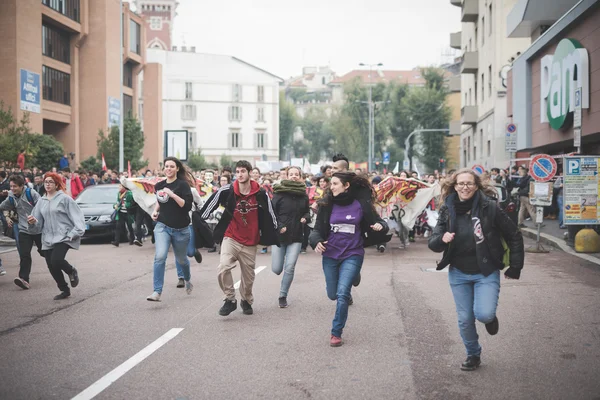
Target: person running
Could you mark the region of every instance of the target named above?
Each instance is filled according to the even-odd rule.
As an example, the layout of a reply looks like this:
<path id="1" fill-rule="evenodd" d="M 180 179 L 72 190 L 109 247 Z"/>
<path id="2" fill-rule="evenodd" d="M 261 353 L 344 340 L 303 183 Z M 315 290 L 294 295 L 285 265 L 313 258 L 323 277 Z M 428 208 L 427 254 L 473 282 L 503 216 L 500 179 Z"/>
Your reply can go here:
<path id="1" fill-rule="evenodd" d="M 198 248 L 195 247 L 196 240 L 194 228 L 192 222 L 192 215 L 193 211 L 198 210 L 202 207 L 203 201 L 196 187 L 191 187 L 192 197 L 193 199 L 192 208 L 189 213 L 190 219 L 189 232 L 190 230 L 190 239 L 186 250 L 186 254 L 188 258 L 194 257 L 197 263 L 202 263 L 202 256 Z M 178 279 L 177 288 L 185 288 L 185 282 L 183 270 L 183 266 L 176 260 L 176 270 Z"/>
<path id="2" fill-rule="evenodd" d="M 346 323 L 351 297 L 351 289 L 361 270 L 364 258 L 364 247 L 383 242 L 389 227 L 379 216 L 373 206 L 373 198 L 365 199 L 363 195 L 364 189 L 372 190 L 368 180 L 351 172 L 339 172 L 332 175 L 330 187 L 330 191 L 320 203 L 315 226 L 310 237 L 310 244 L 315 251 L 323 256 L 322 262 L 326 283 L 326 291 L 329 298 L 337 301 L 336 311 L 332 326 L 330 341 L 332 347 L 342 346 L 342 333 Z"/>
<path id="3" fill-rule="evenodd" d="M 308 196 L 306 192 L 306 185 L 302 178 L 302 171 L 297 167 L 288 167 L 287 172 L 288 180 L 284 180 L 279 184 L 274 186 L 273 208 L 277 218 L 280 247 L 272 247 L 272 271 L 279 276 L 284 271 L 281 284 L 279 298 L 279 307 L 284 308 L 288 307 L 287 296 L 294 277 L 295 266 L 302 247 L 305 226 L 310 221 Z"/>
<path id="4" fill-rule="evenodd" d="M 428 242 L 429 248 L 435 252 L 443 252 L 443 256 L 436 269 L 441 270 L 449 266 L 449 282 L 455 302 L 460 332 L 467 354 L 467 360 L 461 364 L 461 370 L 470 371 L 477 369 L 481 362 L 481 349 L 475 323 L 476 319 L 484 323 L 488 333 L 493 336 L 499 332 L 499 323 L 496 313 L 500 288 L 500 270 L 508 266 L 504 274 L 507 279 L 519 279 L 524 262 L 524 247 L 522 234 L 515 224 L 494 199 L 496 192 L 493 187 L 484 187 L 479 176 L 470 169 L 463 169 L 444 180 L 442 187 L 442 196 L 443 204 L 440 209 L 439 219 Z M 504 254 L 503 239 L 510 250 L 510 258 L 509 265 L 504 265 Z"/>
<path id="5" fill-rule="evenodd" d="M 119 191 L 117 194 L 117 201 L 114 206 L 114 208 L 117 212 L 115 218 L 116 222 L 114 236 L 114 240 L 112 243 L 115 247 L 119 247 L 122 232 L 126 225 L 129 236 L 129 244 L 133 246 L 135 237 L 132 223 L 133 225 L 133 216 L 135 213 L 135 208 L 137 205 L 133 198 L 132 192 L 126 188 L 123 184 L 119 184 Z"/>
<path id="6" fill-rule="evenodd" d="M 157 200 L 151 219 L 158 222 L 154 228 L 155 250 L 153 279 L 154 291 L 146 300 L 156 302 L 161 301 L 161 296 L 164 284 L 165 266 L 169 250 L 172 244 L 177 264 L 181 266 L 187 294 L 191 294 L 193 287 L 191 282 L 190 263 L 187 257 L 187 249 L 190 239 L 190 218 L 189 213 L 192 207 L 193 198 L 191 188 L 195 184 L 195 180 L 178 158 L 168 156 L 164 161 L 164 171 L 166 179 L 155 184 L 155 189 Z"/>
<path id="7" fill-rule="evenodd" d="M 255 264 L 257 245 L 268 246 L 272 245 L 279 246 L 279 240 L 277 234 L 277 222 L 270 198 L 257 182 L 250 179 L 251 165 L 248 161 L 241 160 L 236 163 L 236 179 L 233 184 L 223 186 L 208 199 L 201 211 L 202 220 L 209 219 L 211 213 L 221 205 L 226 208 L 213 233 L 215 242 L 221 244 L 220 264 L 218 268 L 218 282 L 225 296 L 224 303 L 218 312 L 222 316 L 227 316 L 237 308 L 237 303 L 231 270 L 239 263 L 241 270 L 241 282 L 240 289 L 241 305 L 244 315 L 253 315 L 252 305 L 254 301 L 252 290 L 255 277 Z"/>
<path id="8" fill-rule="evenodd" d="M 45 173 L 44 182 L 46 194 L 38 200 L 27 220 L 30 225 L 34 225 L 33 230 L 42 232 L 42 246 L 48 267 L 61 293 L 55 296 L 54 301 L 68 298 L 71 294 L 69 286 L 65 280 L 63 272 L 69 276 L 71 288 L 77 287 L 79 283 L 78 271 L 65 258 L 69 249 L 79 250 L 81 239 L 85 231 L 84 215 L 78 204 L 68 195 L 64 193 L 65 185 L 61 176 L 56 173 Z"/>
<path id="9" fill-rule="evenodd" d="M 0 204 L 0 212 L 7 210 L 15 211 L 18 215 L 19 243 L 18 252 L 19 250 L 20 263 L 19 276 L 14 279 L 15 284 L 25 290 L 30 289 L 30 275 L 32 263 L 31 251 L 35 243 L 40 255 L 43 255 L 42 250 L 41 233 L 39 229 L 34 226 L 27 223 L 27 218 L 31 213 L 34 207 L 41 197 L 36 191 L 30 188 L 26 188 L 24 178 L 20 175 L 13 175 L 9 178 L 10 190 L 7 199 Z"/>

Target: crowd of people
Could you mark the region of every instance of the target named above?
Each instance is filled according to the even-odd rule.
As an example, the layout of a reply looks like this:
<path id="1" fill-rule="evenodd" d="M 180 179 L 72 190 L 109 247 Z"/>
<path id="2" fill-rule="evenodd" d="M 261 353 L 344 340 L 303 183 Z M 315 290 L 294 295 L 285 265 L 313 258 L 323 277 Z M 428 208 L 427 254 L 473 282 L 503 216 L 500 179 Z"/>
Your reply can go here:
<path id="1" fill-rule="evenodd" d="M 121 186 L 115 202 L 116 229 L 113 245 L 118 246 L 121 240 L 120 233 L 127 226 L 130 244 L 143 245 L 143 225 L 147 227 L 155 245 L 153 269 L 153 291 L 146 300 L 155 302 L 162 301 L 166 265 L 169 249 L 173 246 L 177 275 L 177 287 L 191 294 L 193 289 L 189 258 L 202 262 L 201 248 L 216 252 L 216 243 L 220 248 L 217 281 L 225 297 L 218 313 L 224 317 L 237 310 L 237 298 L 231 271 L 239 264 L 241 271 L 239 294 L 242 314 L 253 315 L 256 254 L 272 248 L 272 272 L 282 276 L 278 297 L 279 308 L 287 308 L 297 261 L 309 244 L 321 256 L 327 297 L 337 303 L 329 339 L 332 347 L 341 346 L 349 308 L 353 303 L 352 288 L 360 285 L 366 247 L 383 245 L 391 239 L 388 224 L 375 209 L 374 186 L 389 176 L 418 179 L 431 184 L 440 184 L 442 195 L 436 201 L 439 205 L 439 219 L 429 240 L 429 247 L 434 251 L 444 253 L 437 269 L 450 268 L 449 281 L 456 305 L 460 331 L 467 353 L 467 360 L 460 366 L 465 371 L 479 367 L 481 352 L 474 321 L 481 321 L 491 335 L 498 333 L 499 322 L 496 316 L 500 284 L 500 270 L 508 267 L 504 273 L 507 279 L 518 279 L 523 265 L 523 241 L 520 231 L 497 203 L 495 185 L 518 191 L 522 210 L 529 210 L 525 191 L 529 179 L 524 166 L 520 170 L 520 180 L 497 168 L 479 175 L 470 170 L 449 171 L 446 176 L 437 172 L 420 177 L 414 171 L 387 172 L 383 174 L 369 174 L 359 170 L 349 171 L 350 163 L 344 155 L 339 154 L 316 175 L 305 175 L 299 167 L 292 166 L 275 172 L 263 173 L 247 161 L 238 161 L 233 169 L 192 171 L 175 157 L 166 157 L 162 171 L 138 170 L 136 177 L 165 177 L 155 185 L 156 202 L 151 215 L 135 205 L 135 200 L 125 185 Z M 85 230 L 84 216 L 74 199 L 88 186 L 119 182 L 129 174 L 106 171 L 102 176 L 84 171 L 72 172 L 66 165 L 60 172 L 20 169 L 0 172 L 0 205 L 3 226 L 12 227 L 17 239 L 20 262 L 19 274 L 13 282 L 22 289 L 30 289 L 31 253 L 34 245 L 44 259 L 60 291 L 55 300 L 66 299 L 79 283 L 79 272 L 66 259 L 68 251 L 78 249 Z M 199 195 L 199 182 L 215 189 L 205 202 Z M 219 207 L 225 211 L 214 227 L 205 223 Z"/>

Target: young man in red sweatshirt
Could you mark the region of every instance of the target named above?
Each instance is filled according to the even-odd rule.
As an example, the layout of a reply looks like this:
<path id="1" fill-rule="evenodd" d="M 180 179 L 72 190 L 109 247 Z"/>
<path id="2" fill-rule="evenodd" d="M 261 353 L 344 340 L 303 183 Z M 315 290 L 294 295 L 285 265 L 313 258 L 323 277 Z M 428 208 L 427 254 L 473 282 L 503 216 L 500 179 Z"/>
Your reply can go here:
<path id="1" fill-rule="evenodd" d="M 219 311 L 220 316 L 227 316 L 237 308 L 237 303 L 231 270 L 239 263 L 241 270 L 241 283 L 240 287 L 241 307 L 244 314 L 249 315 L 253 314 L 252 305 L 254 301 L 252 290 L 255 277 L 255 264 L 257 245 L 269 246 L 274 245 L 279 246 L 279 240 L 276 232 L 277 222 L 269 196 L 265 192 L 258 183 L 250 179 L 250 173 L 253 168 L 248 161 L 242 160 L 236 163 L 236 181 L 222 187 L 210 197 L 200 212 L 203 219 L 208 219 L 211 213 L 221 205 L 225 207 L 225 211 L 213 233 L 215 242 L 221 244 L 220 264 L 218 268 L 218 282 L 225 296 L 224 304 Z"/>

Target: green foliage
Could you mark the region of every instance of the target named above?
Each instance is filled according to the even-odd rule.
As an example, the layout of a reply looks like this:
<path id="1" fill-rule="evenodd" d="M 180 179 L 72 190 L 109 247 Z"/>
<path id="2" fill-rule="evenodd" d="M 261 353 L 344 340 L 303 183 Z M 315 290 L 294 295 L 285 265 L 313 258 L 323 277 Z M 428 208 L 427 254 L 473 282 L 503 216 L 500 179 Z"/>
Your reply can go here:
<path id="1" fill-rule="evenodd" d="M 281 90 L 279 100 L 279 139 L 280 159 L 285 159 L 287 146 L 292 145 L 293 137 L 293 133 L 297 124 L 297 117 L 295 107 L 290 103 L 286 99 L 283 91 Z"/>
<path id="2" fill-rule="evenodd" d="M 17 121 L 10 107 L 5 108 L 4 103 L 0 100 L 0 161 L 7 162 L 12 165 L 16 164 L 16 160 L 18 155 L 21 150 L 25 150 L 26 167 L 37 167 L 45 170 L 49 170 L 53 167 L 57 166 L 58 161 L 64 153 L 63 145 L 51 136 L 32 133 L 29 124 L 29 113 L 24 113 L 21 120 Z"/>
<path id="3" fill-rule="evenodd" d="M 148 160 L 143 159 L 144 138 L 139 121 L 135 117 L 127 116 L 124 121 L 124 160 L 125 166 L 130 160 L 132 170 L 138 170 L 148 165 Z M 107 136 L 103 130 L 99 130 L 98 135 L 97 144 L 98 148 L 97 157 L 99 160 L 104 155 L 108 169 L 118 169 L 119 165 L 119 126 L 112 126 Z"/>
<path id="4" fill-rule="evenodd" d="M 91 156 L 86 159 L 82 161 L 81 160 L 80 167 L 82 170 L 90 172 L 90 171 L 97 172 L 101 171 L 102 167 L 101 166 L 101 159 L 97 159 L 96 157 L 92 156 Z"/>
<path id="5" fill-rule="evenodd" d="M 306 89 L 292 89 L 288 91 L 288 93 L 289 97 L 296 102 L 297 101 L 299 101 L 299 99 L 306 95 Z"/>
<path id="6" fill-rule="evenodd" d="M 308 156 L 310 163 L 316 163 L 322 159 L 330 159 L 334 153 L 334 146 L 335 142 L 329 124 L 328 118 L 326 113 L 322 108 L 316 107 L 312 107 L 307 110 L 306 114 L 301 122 L 301 127 L 306 141 L 310 143 L 310 148 L 308 153 L 303 153 L 304 156 Z"/>
<path id="7" fill-rule="evenodd" d="M 219 164 L 221 168 L 228 166 L 233 168 L 233 163 L 234 165 L 233 159 L 229 156 L 225 154 L 222 154 L 220 158 Z"/>
<path id="8" fill-rule="evenodd" d="M 188 166 L 194 171 L 198 171 L 207 168 L 207 163 L 204 156 L 203 156 L 200 148 L 196 151 L 191 153 L 188 158 L 187 163 Z"/>

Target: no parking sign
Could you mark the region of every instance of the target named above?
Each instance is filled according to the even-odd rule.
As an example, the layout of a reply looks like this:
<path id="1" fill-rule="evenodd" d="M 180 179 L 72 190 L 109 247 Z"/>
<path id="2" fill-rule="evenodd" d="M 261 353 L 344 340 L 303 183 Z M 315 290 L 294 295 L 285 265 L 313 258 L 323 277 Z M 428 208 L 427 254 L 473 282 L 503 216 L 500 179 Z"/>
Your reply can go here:
<path id="1" fill-rule="evenodd" d="M 485 172 L 485 168 L 483 166 L 479 165 L 474 165 L 472 168 L 472 169 L 477 175 L 481 175 Z"/>
<path id="2" fill-rule="evenodd" d="M 530 166 L 530 173 L 534 180 L 538 182 L 547 182 L 551 180 L 555 175 L 557 171 L 557 166 L 556 162 L 553 157 L 545 154 L 533 156 Z"/>

